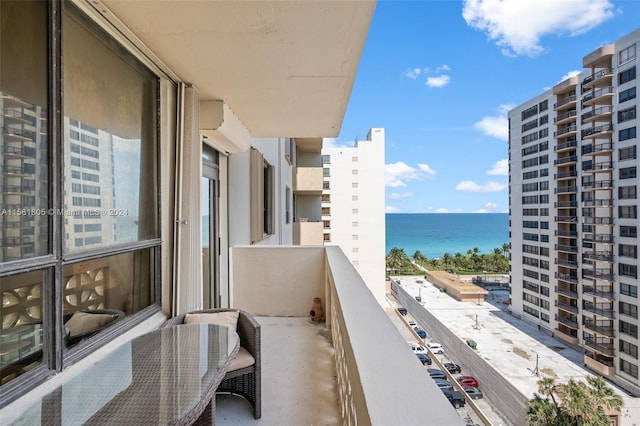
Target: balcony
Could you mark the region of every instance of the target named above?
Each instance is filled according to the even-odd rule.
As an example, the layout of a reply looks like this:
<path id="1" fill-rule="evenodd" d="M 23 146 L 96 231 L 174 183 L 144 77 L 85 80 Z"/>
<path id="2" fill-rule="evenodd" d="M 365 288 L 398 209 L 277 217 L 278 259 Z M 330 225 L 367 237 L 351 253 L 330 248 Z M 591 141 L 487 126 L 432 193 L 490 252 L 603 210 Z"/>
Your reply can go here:
<path id="1" fill-rule="evenodd" d="M 610 321 L 602 322 L 604 321 L 596 321 L 590 319 L 582 321 L 584 327 L 597 333 L 603 335 L 610 337 L 615 337 L 615 330 L 613 326 Z"/>
<path id="2" fill-rule="evenodd" d="M 569 283 L 578 284 L 578 277 L 575 275 L 568 274 L 564 274 L 556 271 L 555 276 L 558 280 L 564 281 Z M 560 287 L 556 287 L 556 291 L 560 293 L 562 291 Z M 578 297 L 578 296 L 577 292 L 576 295 L 570 297 Z"/>
<path id="3" fill-rule="evenodd" d="M 588 145 L 584 145 L 582 148 L 582 155 L 600 155 L 613 152 L 613 144 L 610 142 L 606 142 L 604 143 Z"/>
<path id="4" fill-rule="evenodd" d="M 612 308 L 609 304 L 596 304 L 589 302 L 583 303 L 583 311 L 590 312 L 600 316 L 612 319 L 615 319 L 616 315 L 615 311 Z"/>
<path id="5" fill-rule="evenodd" d="M 598 85 L 601 85 L 606 82 L 609 85 L 614 75 L 613 69 L 609 67 L 602 69 L 587 77 L 585 77 L 581 83 L 582 88 L 585 89 L 591 88 Z"/>
<path id="6" fill-rule="evenodd" d="M 603 243 L 612 244 L 614 241 L 614 236 L 611 234 L 601 234 L 587 233 L 583 235 L 583 240 L 589 242 Z"/>
<path id="7" fill-rule="evenodd" d="M 614 258 L 613 253 L 610 251 L 595 251 L 593 252 L 584 252 L 583 255 L 583 259 L 586 260 L 591 260 L 609 262 L 613 262 Z"/>
<path id="8" fill-rule="evenodd" d="M 577 101 L 577 97 L 575 95 L 571 95 L 559 100 L 555 103 L 554 104 L 554 110 L 564 110 L 569 109 L 576 106 Z"/>
<path id="9" fill-rule="evenodd" d="M 233 248 L 233 306 L 253 312 L 262 327 L 262 419 L 255 420 L 248 406 L 241 398 L 219 395 L 216 409 L 218 425 L 242 424 L 247 426 L 265 424 L 369 424 L 376 425 L 415 424 L 415 414 L 427 409 L 434 424 L 463 425 L 462 420 L 440 390 L 429 381 L 422 366 L 408 347 L 404 339 L 339 247 L 292 247 L 241 246 Z M 0 418 L 5 414 L 19 415 L 52 389 L 49 382 L 0 411 Z M 90 368 L 101 354 L 92 354 L 80 363 L 69 367 L 52 380 L 58 384 L 73 378 L 79 368 Z M 155 329 L 165 315 L 159 313 L 141 329 L 132 330 L 125 336 L 100 349 L 102 353 L 114 349 L 134 334 Z M 326 323 L 316 324 L 308 322 L 308 311 L 314 297 L 321 297 L 326 314 Z M 103 374 L 118 374 L 114 369 Z M 389 366 L 393 366 L 393 374 L 389 374 Z"/>
<path id="10" fill-rule="evenodd" d="M 554 178 L 558 180 L 561 179 L 568 178 L 577 177 L 578 173 L 577 170 L 568 170 L 570 171 L 565 171 L 554 174 Z"/>
<path id="11" fill-rule="evenodd" d="M 599 356 L 596 354 L 584 354 L 584 364 L 589 368 L 599 374 L 603 376 L 611 378 L 611 377 L 615 376 L 616 370 L 612 360 Z"/>
<path id="12" fill-rule="evenodd" d="M 613 288 L 610 286 L 591 286 L 583 285 L 583 293 L 586 294 L 597 297 L 613 301 L 616 297 L 616 294 L 613 292 Z"/>
<path id="13" fill-rule="evenodd" d="M 583 97 L 581 101 L 582 108 L 590 105 L 607 103 L 605 104 L 611 105 L 612 99 L 615 92 L 613 86 L 607 86 L 592 91 Z"/>
<path id="14" fill-rule="evenodd" d="M 590 269 L 585 267 L 582 271 L 582 278 L 598 279 L 612 281 L 615 279 L 613 272 L 610 268 L 596 268 Z"/>
<path id="15" fill-rule="evenodd" d="M 554 193 L 558 194 L 561 193 L 574 193 L 578 192 L 578 187 L 576 186 L 565 186 L 561 187 L 558 187 L 554 189 Z"/>
<path id="16" fill-rule="evenodd" d="M 554 132 L 554 136 L 555 138 L 566 137 L 573 135 L 577 133 L 577 128 L 575 124 L 560 128 Z"/>
<path id="17" fill-rule="evenodd" d="M 613 344 L 603 343 L 597 343 L 591 338 L 584 338 L 584 344 L 588 347 L 600 353 L 611 357 L 615 356 L 615 350 Z"/>
<path id="18" fill-rule="evenodd" d="M 557 300 L 555 302 L 555 306 L 565 311 L 577 314 L 578 312 L 579 314 L 579 308 L 576 306 L 561 302 Z"/>
<path id="19" fill-rule="evenodd" d="M 579 221 L 578 220 L 577 216 L 555 216 L 554 218 L 555 222 L 572 223 L 576 223 Z"/>
<path id="20" fill-rule="evenodd" d="M 577 238 L 578 234 L 577 231 L 559 230 L 557 230 L 553 232 L 555 236 L 570 238 Z"/>
<path id="21" fill-rule="evenodd" d="M 581 123 L 588 123 L 598 121 L 611 121 L 610 117 L 613 111 L 613 107 L 610 105 L 603 105 L 605 106 L 600 106 L 596 108 L 581 115 Z"/>
<path id="22" fill-rule="evenodd" d="M 608 189 L 613 188 L 614 184 L 613 180 L 597 180 L 599 181 L 595 181 L 583 182 L 582 185 L 583 189 L 587 189 L 591 188 L 596 189 Z M 593 170 L 594 169 L 590 169 L 586 171 Z"/>
<path id="23" fill-rule="evenodd" d="M 556 314 L 555 318 L 558 322 L 576 330 L 579 328 L 577 321 L 575 321 L 567 317 L 564 317 Z"/>
<path id="24" fill-rule="evenodd" d="M 296 167 L 295 185 L 294 192 L 299 195 L 321 195 L 323 188 L 323 167 Z"/>
<path id="25" fill-rule="evenodd" d="M 605 134 L 610 135 L 613 131 L 613 124 L 609 123 L 597 126 L 596 126 L 581 130 L 581 136 L 583 139 L 601 137 Z"/>
<path id="26" fill-rule="evenodd" d="M 571 148 L 577 147 L 577 139 L 573 138 L 575 139 L 568 140 L 564 142 L 558 144 L 554 147 L 554 151 L 559 152 L 570 149 Z"/>
<path id="27" fill-rule="evenodd" d="M 574 121 L 577 115 L 577 111 L 574 109 L 575 110 L 570 110 L 563 113 L 557 115 L 554 119 L 554 123 L 555 125 L 559 125 Z"/>
<path id="28" fill-rule="evenodd" d="M 325 325 L 333 347 L 316 355 L 302 342 L 296 342 L 287 352 L 273 346 L 271 356 L 285 370 L 300 369 L 278 377 L 279 372 L 270 370 L 263 365 L 263 401 L 272 400 L 272 412 L 265 411 L 270 404 L 263 402 L 263 419 L 257 420 L 247 417 L 245 424 L 286 424 L 287 420 L 300 424 L 305 417 L 306 411 L 318 406 L 319 401 L 338 400 L 340 409 L 329 413 L 344 413 L 341 420 L 331 417 L 317 422 L 328 424 L 410 424 L 415 422 L 415 413 L 428 408 L 430 417 L 435 424 L 462 424 L 461 419 L 437 387 L 425 386 L 424 368 L 420 365 L 387 315 L 339 247 L 233 247 L 233 298 L 235 306 L 265 317 L 267 324 L 274 320 L 285 321 L 292 317 L 302 319 L 302 328 L 310 324 L 306 320 L 313 297 L 321 297 L 327 317 Z M 295 342 L 296 327 L 267 327 L 263 332 L 263 340 L 271 337 L 281 339 L 288 337 Z M 327 381 L 327 377 L 319 377 L 321 385 L 314 386 L 316 375 L 320 372 L 328 373 L 335 370 L 335 382 Z M 287 400 L 296 411 L 284 412 L 278 409 L 282 400 Z M 293 403 L 308 393 L 308 404 Z M 388 374 L 388 365 L 393 365 L 394 374 Z M 317 330 L 315 339 L 325 340 Z M 221 405 L 218 410 L 219 416 L 225 408 Z M 320 371 L 315 368 L 320 365 L 324 366 Z"/>
<path id="29" fill-rule="evenodd" d="M 584 200 L 583 201 L 583 206 L 586 207 L 612 207 L 613 205 L 613 199 L 586 199 Z"/>
<path id="30" fill-rule="evenodd" d="M 559 165 L 575 163 L 577 162 L 577 156 L 573 155 L 565 157 L 556 159 L 555 161 L 554 159 L 554 165 Z"/>
<path id="31" fill-rule="evenodd" d="M 583 217 L 583 219 L 584 224 L 606 225 L 613 225 L 614 223 L 614 218 L 612 217 L 595 217 L 587 216 Z"/>
<path id="32" fill-rule="evenodd" d="M 324 229 L 323 222 L 319 221 L 306 221 L 301 219 L 293 224 L 293 245 L 323 245 L 323 231 Z"/>
<path id="33" fill-rule="evenodd" d="M 577 286 L 572 286 L 568 289 L 562 287 L 556 286 L 555 288 L 555 292 L 557 293 L 571 298 L 578 299 L 579 296 L 577 292 Z M 567 274 L 556 274 L 556 278 L 563 279 L 557 275 L 569 275 Z M 577 278 L 575 281 L 576 281 L 577 284 Z M 564 280 L 567 281 L 571 281 L 569 280 Z"/>
<path id="34" fill-rule="evenodd" d="M 558 265 L 574 269 L 578 267 L 578 262 L 564 259 L 555 259 L 555 264 Z"/>

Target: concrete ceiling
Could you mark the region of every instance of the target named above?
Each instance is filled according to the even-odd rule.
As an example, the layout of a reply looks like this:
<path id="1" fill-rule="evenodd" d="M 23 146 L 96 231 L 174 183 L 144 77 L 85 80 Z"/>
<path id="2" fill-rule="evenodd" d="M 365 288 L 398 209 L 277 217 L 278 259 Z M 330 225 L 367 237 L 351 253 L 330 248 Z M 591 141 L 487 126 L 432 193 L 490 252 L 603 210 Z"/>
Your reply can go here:
<path id="1" fill-rule="evenodd" d="M 91 4 L 110 20 L 111 13 L 120 21 L 184 82 L 194 85 L 199 91 L 201 100 L 223 100 L 243 122 L 253 137 L 334 137 L 338 135 L 351 92 L 359 62 L 375 7 L 375 1 L 361 0 L 260 0 L 252 1 L 182 0 L 146 0 L 91 0 Z"/>

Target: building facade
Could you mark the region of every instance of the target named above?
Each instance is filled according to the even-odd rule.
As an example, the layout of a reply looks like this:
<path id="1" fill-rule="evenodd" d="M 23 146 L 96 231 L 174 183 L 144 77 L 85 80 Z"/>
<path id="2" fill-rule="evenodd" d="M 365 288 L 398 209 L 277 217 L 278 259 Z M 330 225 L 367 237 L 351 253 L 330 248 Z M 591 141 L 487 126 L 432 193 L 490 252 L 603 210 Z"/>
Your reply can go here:
<path id="1" fill-rule="evenodd" d="M 334 147 L 322 149 L 324 188 L 322 195 L 322 216 L 325 245 L 338 245 L 351 261 L 379 302 L 383 304 L 385 296 L 385 200 L 384 165 L 385 133 L 383 128 L 373 128 L 368 132 L 366 140 L 356 142 L 353 147 Z"/>
<path id="2" fill-rule="evenodd" d="M 638 30 L 584 56 L 582 63 L 584 71 L 557 84 L 552 88 L 509 112 L 511 287 L 511 311 L 563 341 L 584 349 L 584 364 L 592 370 L 610 379 L 637 396 L 640 395 L 638 320 L 638 220 L 637 171 L 640 164 L 638 160 L 637 113 L 640 103 L 637 96 L 640 34 Z"/>

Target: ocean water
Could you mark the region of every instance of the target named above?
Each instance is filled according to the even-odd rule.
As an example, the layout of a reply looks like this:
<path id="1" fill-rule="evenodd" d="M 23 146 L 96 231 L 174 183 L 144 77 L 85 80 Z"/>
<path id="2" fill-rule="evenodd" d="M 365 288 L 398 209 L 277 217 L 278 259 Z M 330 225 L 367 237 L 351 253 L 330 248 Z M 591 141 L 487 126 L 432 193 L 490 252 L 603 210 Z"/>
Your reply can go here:
<path id="1" fill-rule="evenodd" d="M 426 258 L 441 258 L 445 251 L 454 256 L 458 251 L 466 256 L 467 251 L 477 247 L 481 254 L 491 253 L 496 248 L 502 248 L 503 244 L 509 243 L 508 218 L 508 213 L 489 213 L 475 214 L 469 213 L 447 214 L 418 213 L 414 214 L 386 214 L 386 253 L 395 247 L 404 249 L 405 253 L 411 258 L 418 249 Z"/>

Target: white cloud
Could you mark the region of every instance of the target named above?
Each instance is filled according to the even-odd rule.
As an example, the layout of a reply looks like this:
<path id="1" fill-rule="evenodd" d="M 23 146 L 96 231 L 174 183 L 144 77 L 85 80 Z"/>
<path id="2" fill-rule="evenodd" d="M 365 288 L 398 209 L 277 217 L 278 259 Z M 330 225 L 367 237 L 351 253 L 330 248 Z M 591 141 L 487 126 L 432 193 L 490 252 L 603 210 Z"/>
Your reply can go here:
<path id="1" fill-rule="evenodd" d="M 396 213 L 401 212 L 401 209 L 391 206 L 386 206 L 385 209 L 386 213 Z"/>
<path id="2" fill-rule="evenodd" d="M 450 211 L 449 209 L 445 208 L 438 208 L 433 211 L 436 213 L 449 213 Z"/>
<path id="3" fill-rule="evenodd" d="M 492 137 L 506 141 L 508 140 L 508 112 L 515 106 L 511 104 L 503 104 L 499 106 L 498 116 L 486 116 L 474 124 L 473 127 Z"/>
<path id="4" fill-rule="evenodd" d="M 473 181 L 462 181 L 456 185 L 455 190 L 463 192 L 498 192 L 503 190 L 507 188 L 508 184 L 491 181 L 486 182 L 482 185 L 477 183 Z"/>
<path id="5" fill-rule="evenodd" d="M 406 181 L 417 180 L 421 180 L 436 173 L 427 164 L 420 164 L 418 169 L 410 166 L 403 162 L 399 161 L 399 162 L 387 164 L 385 166 L 385 184 L 387 187 L 398 188 L 407 186 Z"/>
<path id="6" fill-rule="evenodd" d="M 495 41 L 502 49 L 502 53 L 506 56 L 516 56 L 520 55 L 537 56 L 545 50 L 540 44 L 541 38 L 549 34 L 574 36 L 585 33 L 605 21 L 613 17 L 614 5 L 608 0 L 575 0 L 569 1 L 547 0 L 464 0 L 463 7 L 463 17 L 469 26 L 486 33 L 489 40 Z"/>
<path id="7" fill-rule="evenodd" d="M 441 76 L 431 77 L 427 78 L 426 82 L 425 84 L 430 87 L 442 87 L 446 85 L 450 82 L 450 77 L 447 75 L 439 75 Z"/>
<path id="8" fill-rule="evenodd" d="M 414 68 L 407 71 L 405 75 L 409 78 L 414 80 L 418 78 L 420 75 L 422 71 L 420 68 Z"/>
<path id="9" fill-rule="evenodd" d="M 393 193 L 389 194 L 388 198 L 392 200 L 400 200 L 409 198 L 414 196 L 414 193 L 409 192 L 406 192 L 402 193 Z"/>
<path id="10" fill-rule="evenodd" d="M 508 172 L 509 164 L 508 159 L 503 159 L 498 161 L 493 165 L 491 169 L 487 171 L 487 175 L 495 175 L 508 176 Z"/>
<path id="11" fill-rule="evenodd" d="M 436 73 L 440 73 L 444 71 L 450 71 L 451 69 L 448 65 L 444 64 L 436 68 L 435 71 Z"/>
<path id="12" fill-rule="evenodd" d="M 573 70 L 568 72 L 563 76 L 561 78 L 558 82 L 558 83 L 563 81 L 571 77 L 579 75 L 582 72 L 579 70 Z"/>

